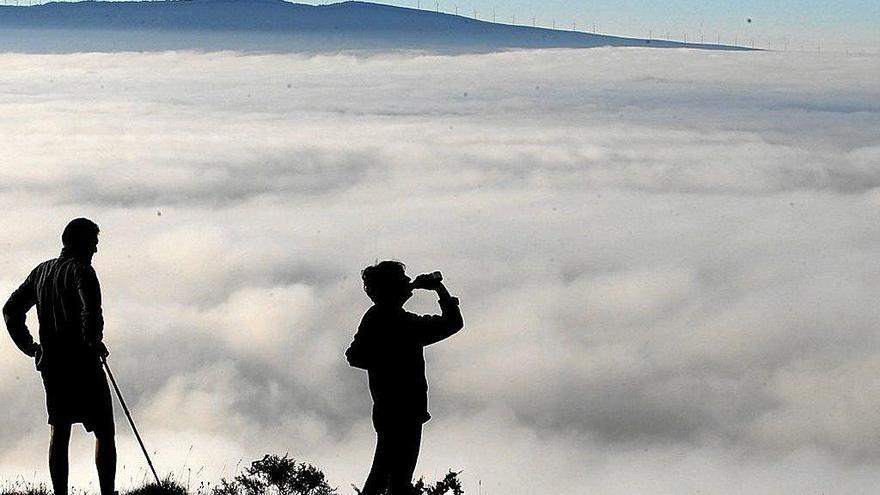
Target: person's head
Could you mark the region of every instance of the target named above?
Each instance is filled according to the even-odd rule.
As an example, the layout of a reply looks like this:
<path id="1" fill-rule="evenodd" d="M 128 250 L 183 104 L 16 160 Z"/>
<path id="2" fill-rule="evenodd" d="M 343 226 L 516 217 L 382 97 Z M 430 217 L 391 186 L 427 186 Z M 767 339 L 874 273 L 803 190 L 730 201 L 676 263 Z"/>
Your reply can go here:
<path id="1" fill-rule="evenodd" d="M 412 288 L 410 284 L 411 280 L 405 273 L 405 265 L 398 261 L 386 260 L 365 268 L 362 272 L 362 278 L 365 292 L 375 304 L 403 305 L 413 295 Z"/>
<path id="2" fill-rule="evenodd" d="M 90 256 L 97 251 L 99 228 L 97 224 L 90 220 L 85 218 L 76 218 L 68 223 L 62 234 L 62 243 L 65 249 L 75 254 Z"/>

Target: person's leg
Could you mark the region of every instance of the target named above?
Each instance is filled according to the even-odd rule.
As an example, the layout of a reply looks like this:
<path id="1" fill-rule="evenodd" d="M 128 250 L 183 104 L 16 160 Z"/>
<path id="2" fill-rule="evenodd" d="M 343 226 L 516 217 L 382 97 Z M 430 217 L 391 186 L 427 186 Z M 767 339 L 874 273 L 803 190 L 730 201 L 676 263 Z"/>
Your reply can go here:
<path id="1" fill-rule="evenodd" d="M 50 476 L 53 487 L 53 491 L 55 495 L 68 495 L 68 480 L 69 464 L 68 453 L 71 430 L 71 424 L 59 424 L 51 425 L 49 449 L 48 457 Z"/>
<path id="2" fill-rule="evenodd" d="M 391 495 L 409 495 L 420 448 L 422 424 L 413 424 L 399 429 L 394 444 L 394 451 L 392 455 L 391 476 Z"/>
<path id="3" fill-rule="evenodd" d="M 98 475 L 101 495 L 114 495 L 115 487 L 115 479 L 117 459 L 117 455 L 115 441 L 115 433 L 113 428 L 95 429 L 95 459 Z"/>
<path id="4" fill-rule="evenodd" d="M 376 448 L 370 472 L 364 484 L 361 495 L 377 495 L 381 494 L 388 484 L 389 470 L 389 438 L 387 433 L 383 432 L 377 432 L 377 441 Z"/>

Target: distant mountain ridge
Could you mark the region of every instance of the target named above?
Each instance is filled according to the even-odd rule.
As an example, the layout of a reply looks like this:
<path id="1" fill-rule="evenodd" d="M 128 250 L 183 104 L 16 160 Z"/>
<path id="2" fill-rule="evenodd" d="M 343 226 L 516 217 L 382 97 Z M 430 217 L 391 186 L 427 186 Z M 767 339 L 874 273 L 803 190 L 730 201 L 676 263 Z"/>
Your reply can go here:
<path id="1" fill-rule="evenodd" d="M 483 51 L 513 48 L 593 47 L 602 46 L 680 47 L 708 49 L 743 50 L 739 47 L 628 38 L 534 27 L 499 24 L 445 13 L 356 1 L 315 6 L 275 0 L 166 0 L 162 1 L 102 1 L 56 2 L 32 6 L 0 6 L 0 51 L 28 50 L 28 39 L 15 40 L 7 34 L 12 31 L 23 34 L 47 31 L 50 37 L 32 39 L 31 46 L 53 48 L 52 36 L 61 38 L 55 47 L 61 51 L 81 49 L 112 51 L 123 49 L 175 48 L 284 50 L 285 46 L 318 51 L 385 48 Z M 82 31 L 99 32 L 83 39 Z M 137 36 L 125 37 L 125 31 Z"/>

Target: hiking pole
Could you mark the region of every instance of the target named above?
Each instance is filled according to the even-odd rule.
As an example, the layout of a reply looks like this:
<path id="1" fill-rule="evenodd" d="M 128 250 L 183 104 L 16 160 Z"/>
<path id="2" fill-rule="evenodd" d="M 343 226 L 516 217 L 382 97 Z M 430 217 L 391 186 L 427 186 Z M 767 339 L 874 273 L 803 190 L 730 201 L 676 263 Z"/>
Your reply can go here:
<path id="1" fill-rule="evenodd" d="M 101 360 L 125 414 L 128 420 L 134 434 L 147 461 L 149 467 L 156 481 L 157 485 L 161 486 L 162 484 L 159 478 L 147 451 L 124 399 L 107 362 L 106 357 L 101 356 Z"/>

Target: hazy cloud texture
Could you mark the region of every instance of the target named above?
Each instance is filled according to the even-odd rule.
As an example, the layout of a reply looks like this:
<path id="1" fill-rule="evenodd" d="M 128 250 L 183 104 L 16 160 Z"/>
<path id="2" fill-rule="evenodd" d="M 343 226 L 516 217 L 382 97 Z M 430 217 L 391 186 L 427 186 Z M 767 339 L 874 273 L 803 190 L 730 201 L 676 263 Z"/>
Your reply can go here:
<path id="1" fill-rule="evenodd" d="M 73 216 L 93 217 L 104 231 L 95 264 L 102 281 L 110 358 L 160 467 L 196 479 L 215 479 L 265 452 L 289 453 L 323 466 L 337 486 L 363 482 L 373 448 L 365 376 L 344 363 L 343 353 L 368 302 L 359 284 L 359 269 L 379 258 L 399 258 L 415 273 L 440 268 L 462 303 L 467 329 L 428 352 L 432 408 L 418 473 L 433 477 L 458 467 L 472 492 L 481 480 L 484 493 L 865 493 L 880 482 L 880 338 L 880 257 L 880 60 L 877 56 L 617 49 L 516 52 L 448 57 L 412 54 L 313 56 L 186 52 L 0 56 L 0 228 L 4 234 L 0 294 L 8 294 L 37 262 L 57 255 L 61 228 Z M 0 346 L 0 475 L 44 476 L 46 432 L 41 386 L 30 365 L 10 343 Z M 138 453 L 120 416 L 123 484 L 144 477 Z M 74 439 L 76 481 L 92 480 L 87 438 Z M 426 296 L 410 304 L 417 311 L 434 311 Z"/>

